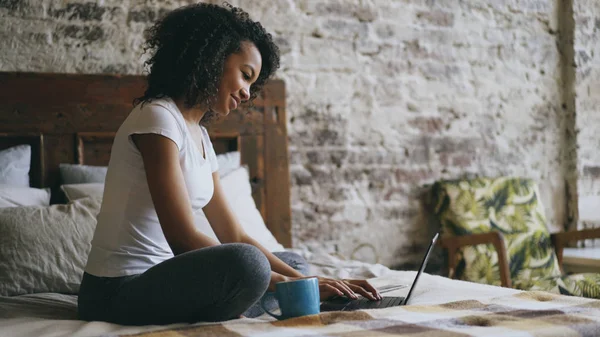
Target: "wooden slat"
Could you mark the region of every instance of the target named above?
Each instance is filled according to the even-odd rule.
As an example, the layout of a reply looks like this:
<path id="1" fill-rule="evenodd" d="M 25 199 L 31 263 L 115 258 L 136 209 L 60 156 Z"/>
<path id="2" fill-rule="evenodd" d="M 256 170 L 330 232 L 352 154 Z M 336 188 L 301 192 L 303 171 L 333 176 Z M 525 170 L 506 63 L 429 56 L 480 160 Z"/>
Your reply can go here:
<path id="1" fill-rule="evenodd" d="M 111 150 L 115 134 L 114 132 L 85 132 L 81 133 L 77 133 L 76 136 L 75 144 L 77 144 L 76 151 L 76 155 L 77 163 L 83 165 L 105 166 L 109 164 Z"/>
<path id="2" fill-rule="evenodd" d="M 211 136 L 211 142 L 216 153 L 219 154 L 235 151 L 239 150 L 238 145 L 239 139 L 239 135 L 218 135 L 214 136 Z"/>
<path id="3" fill-rule="evenodd" d="M 210 125 L 207 128 L 210 134 L 215 135 L 229 135 L 233 134 L 238 135 L 251 135 L 262 134 L 264 133 L 263 116 L 263 112 L 264 108 L 260 106 L 256 106 L 252 108 L 244 107 L 240 109 L 232 112 L 226 117 L 221 117 Z"/>
<path id="4" fill-rule="evenodd" d="M 74 104 L 82 103 L 87 104 L 105 104 L 107 101 L 113 103 L 131 104 L 134 98 L 142 95 L 146 87 L 146 77 L 137 75 L 82 74 L 31 73 L 19 72 L 0 72 L 0 87 L 11 86 L 11 91 L 0 91 L 0 102 L 9 105 L 14 103 L 33 102 L 32 97 L 48 105 L 62 104 L 66 102 Z M 285 105 L 285 89 L 282 80 L 271 80 L 263 87 L 263 91 L 253 103 L 258 106 L 263 106 L 265 98 L 275 105 Z M 32 88 L 42 88 L 46 90 L 32 92 Z"/>
<path id="5" fill-rule="evenodd" d="M 265 195 L 265 176 L 264 153 L 264 136 L 258 136 L 250 135 L 248 136 L 240 137 L 240 141 L 241 163 L 247 165 L 249 169 L 250 180 L 252 187 L 252 194 L 257 207 L 264 219 L 267 219 L 267 207 Z"/>
<path id="6" fill-rule="evenodd" d="M 10 84 L 11 91 L 0 91 L 0 102 L 7 105 L 26 102 L 42 102 L 49 105 L 63 104 L 67 101 L 71 104 L 83 103 L 88 104 L 103 104 L 108 101 L 114 103 L 131 104 L 134 98 L 143 94 L 146 86 L 146 81 L 144 77 L 132 75 L 97 75 L 75 74 L 29 73 L 7 72 L 0 74 L 0 87 Z M 44 90 L 32 92 L 32 88 Z"/>
<path id="7" fill-rule="evenodd" d="M 79 104 L 45 105 L 24 103 L 6 104 L 0 103 L 0 130 L 15 130 L 18 126 L 22 132 L 36 132 L 60 134 L 82 132 L 113 132 L 117 130 L 134 107 L 128 104 L 103 104 L 99 105 L 87 104 Z M 209 126 L 209 130 L 214 134 L 263 134 L 262 113 L 263 107 L 255 107 L 251 111 L 243 110 L 233 112 L 226 117 Z"/>
<path id="8" fill-rule="evenodd" d="M 22 102 L 23 103 L 10 104 L 0 103 L 0 129 L 5 130 L 12 130 L 20 126 L 25 131 L 60 134 L 69 133 L 84 132 L 115 131 L 122 123 L 131 110 L 133 106 L 124 104 L 104 104 L 95 106 L 88 104 L 73 104 L 69 103 L 52 105 Z M 37 102 L 37 98 L 33 99 Z"/>
<path id="9" fill-rule="evenodd" d="M 265 176 L 269 178 L 266 181 L 266 194 L 267 202 L 269 206 L 266 221 L 268 227 L 280 243 L 286 247 L 292 247 L 291 224 L 291 211 L 290 188 L 288 145 L 285 104 L 269 105 L 271 101 L 271 97 L 265 95 L 265 162 Z M 272 98 L 272 102 L 281 102 L 285 97 L 283 85 L 278 92 L 277 99 Z"/>
<path id="10" fill-rule="evenodd" d="M 65 198 L 60 188 L 61 180 L 59 168 L 59 163 L 74 163 L 76 156 L 74 149 L 75 147 L 75 138 L 73 134 L 49 135 L 44 135 L 45 155 L 45 159 L 46 167 L 45 171 L 46 175 L 43 185 L 44 187 L 48 187 L 52 188 L 51 201 L 52 204 L 65 202 Z"/>

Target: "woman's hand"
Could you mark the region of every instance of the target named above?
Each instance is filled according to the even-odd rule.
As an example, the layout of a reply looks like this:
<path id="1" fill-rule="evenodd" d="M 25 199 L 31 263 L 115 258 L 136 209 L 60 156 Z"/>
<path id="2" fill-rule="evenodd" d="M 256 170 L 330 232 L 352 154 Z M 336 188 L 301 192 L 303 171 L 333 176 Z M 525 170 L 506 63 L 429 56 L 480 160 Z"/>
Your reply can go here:
<path id="1" fill-rule="evenodd" d="M 346 296 L 352 299 L 357 299 L 359 294 L 369 299 L 374 301 L 383 299 L 382 297 L 375 287 L 374 287 L 366 280 L 339 280 L 317 276 L 299 277 L 289 277 L 273 272 L 271 274 L 271 281 L 268 288 L 268 291 L 274 292 L 276 283 L 300 279 L 316 277 L 318 280 L 320 296 L 321 301 L 328 299 L 335 296 Z"/>
<path id="2" fill-rule="evenodd" d="M 300 279 L 286 276 L 272 271 L 271 273 L 271 277 L 269 285 L 267 290 L 270 292 L 275 292 L 276 288 L 276 284 L 280 282 L 286 282 L 295 279 Z"/>
<path id="3" fill-rule="evenodd" d="M 346 296 L 352 299 L 357 299 L 359 294 L 369 299 L 374 301 L 383 299 L 376 288 L 371 285 L 367 280 L 338 280 L 322 277 L 318 277 L 319 283 L 320 297 L 322 301 L 335 296 Z"/>

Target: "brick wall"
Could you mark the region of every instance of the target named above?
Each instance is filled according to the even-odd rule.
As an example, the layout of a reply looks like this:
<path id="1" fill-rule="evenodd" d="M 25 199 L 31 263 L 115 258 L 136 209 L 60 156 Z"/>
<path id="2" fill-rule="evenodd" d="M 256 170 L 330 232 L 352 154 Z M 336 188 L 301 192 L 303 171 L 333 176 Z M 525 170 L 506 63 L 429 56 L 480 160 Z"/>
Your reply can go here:
<path id="1" fill-rule="evenodd" d="M 396 0 L 272 0 L 231 1 L 232 5 L 240 4 L 275 35 L 282 51 L 282 67 L 278 74 L 287 83 L 292 186 L 293 227 L 294 243 L 337 250 L 348 257 L 363 242 L 373 245 L 360 250 L 354 257 L 371 262 L 378 255 L 382 263 L 394 266 L 418 263 L 430 237 L 419 198 L 425 186 L 437 179 L 477 175 L 521 175 L 539 179 L 550 225 L 555 230 L 562 227 L 565 217 L 564 127 L 568 120 L 562 109 L 561 61 L 557 46 L 558 17 L 556 0 Z M 0 70 L 102 73 L 141 73 L 142 30 L 167 10 L 188 2 L 130 1 L 31 1 L 0 0 Z M 576 32 L 588 40 L 577 44 L 579 60 L 586 63 L 587 79 L 577 83 L 577 94 L 586 97 L 576 106 L 594 122 L 581 124 L 581 170 L 585 179 L 600 178 L 600 157 L 593 151 L 599 140 L 591 125 L 600 125 L 600 119 L 593 114 L 595 77 L 593 50 L 597 19 L 587 13 L 588 5 L 581 5 L 580 21 L 588 23 Z"/>
<path id="2" fill-rule="evenodd" d="M 579 202 L 579 214 L 581 221 L 580 226 L 600 226 L 600 220 L 600 162 L 600 115 L 597 111 L 600 104 L 600 3 L 592 0 L 575 0 L 574 5 L 575 36 L 574 51 L 576 79 L 575 88 L 576 95 L 578 160 L 577 162 Z"/>

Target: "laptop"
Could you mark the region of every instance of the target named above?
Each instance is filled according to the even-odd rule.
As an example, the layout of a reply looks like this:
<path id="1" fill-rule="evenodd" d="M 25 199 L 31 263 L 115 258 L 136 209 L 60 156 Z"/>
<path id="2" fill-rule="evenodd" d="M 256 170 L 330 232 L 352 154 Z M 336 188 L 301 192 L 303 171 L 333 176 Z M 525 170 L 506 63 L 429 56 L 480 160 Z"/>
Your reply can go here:
<path id="1" fill-rule="evenodd" d="M 416 276 L 406 297 L 383 297 L 382 300 L 376 301 L 372 301 L 364 297 L 357 299 L 351 299 L 345 296 L 336 297 L 322 302 L 320 307 L 321 312 L 332 311 L 350 311 L 364 309 L 374 309 L 390 307 L 403 305 L 407 305 L 410 299 L 412 293 L 415 288 L 419 278 L 426 266 L 431 252 L 432 251 L 439 236 L 439 233 L 436 233 L 431 242 Z"/>

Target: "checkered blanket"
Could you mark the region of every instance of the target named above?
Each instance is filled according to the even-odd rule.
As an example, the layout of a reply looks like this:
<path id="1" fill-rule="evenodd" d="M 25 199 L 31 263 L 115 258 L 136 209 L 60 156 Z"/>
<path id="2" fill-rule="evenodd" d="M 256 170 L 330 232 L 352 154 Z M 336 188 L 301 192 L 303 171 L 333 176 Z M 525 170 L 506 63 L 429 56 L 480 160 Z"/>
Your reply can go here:
<path id="1" fill-rule="evenodd" d="M 148 332 L 129 336 L 149 337 L 212 336 L 275 336 L 279 337 L 296 336 L 409 336 L 413 337 L 424 336 L 561 336 L 600 336 L 600 301 L 576 297 L 571 297 L 541 292 L 521 292 L 513 295 L 495 298 L 485 301 L 468 300 L 435 305 L 413 305 L 374 310 L 365 310 L 350 312 L 331 312 L 280 321 L 268 321 L 257 319 L 243 319 L 214 324 L 194 325 L 176 329 Z"/>

